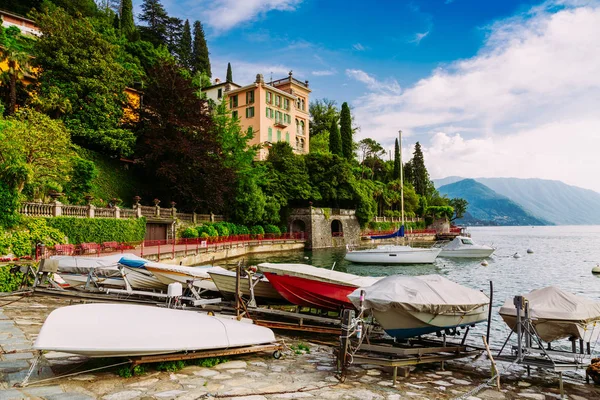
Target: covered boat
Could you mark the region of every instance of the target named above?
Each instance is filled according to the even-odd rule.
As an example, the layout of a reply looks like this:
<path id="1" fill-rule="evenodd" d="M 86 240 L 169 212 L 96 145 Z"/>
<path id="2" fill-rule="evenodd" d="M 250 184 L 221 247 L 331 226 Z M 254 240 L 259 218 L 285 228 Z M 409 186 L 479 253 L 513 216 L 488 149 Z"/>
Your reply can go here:
<path id="1" fill-rule="evenodd" d="M 228 348 L 270 343 L 276 341 L 271 329 L 236 320 L 205 315 L 197 312 L 137 305 L 117 304 L 84 304 L 64 307 L 54 310 L 45 321 L 35 342 L 34 350 L 57 351 L 95 357 L 118 357 L 165 354 L 191 351 Z"/>
<path id="2" fill-rule="evenodd" d="M 212 270 L 208 272 L 217 288 L 224 298 L 232 299 L 235 295 L 236 283 L 236 272 L 224 269 Z M 267 278 L 261 275 L 256 275 L 252 278 L 255 285 L 253 290 L 255 298 L 261 302 L 274 303 L 285 303 L 285 300 L 271 284 Z M 250 297 L 250 293 L 248 277 L 241 277 L 240 290 L 244 296 Z"/>
<path id="3" fill-rule="evenodd" d="M 462 286 L 438 275 L 411 276 L 395 275 L 384 278 L 369 287 L 357 289 L 348 296 L 356 308 L 360 307 L 360 294 L 363 289 L 365 294 L 363 307 L 372 311 L 375 318 L 389 335 L 396 338 L 406 338 L 453 329 L 460 327 L 473 325 L 487 320 L 487 312 L 489 300 L 487 296 L 478 290 Z"/>
<path id="4" fill-rule="evenodd" d="M 566 292 L 556 287 L 551 286 L 533 291 L 523 296 L 529 303 L 529 310 L 531 321 L 539 336 L 544 341 L 549 342 L 563 338 L 575 337 L 588 342 L 597 342 L 600 332 L 600 302 Z M 499 312 L 503 319 L 512 330 L 516 327 L 516 309 L 512 298 L 505 302 Z"/>
<path id="5" fill-rule="evenodd" d="M 52 256 L 51 259 L 58 261 L 58 275 L 70 286 L 74 288 L 85 288 L 88 280 L 93 279 L 95 283 L 102 286 L 124 288 L 125 284 L 123 277 L 118 267 L 118 261 L 125 256 L 134 259 L 142 259 L 134 255 L 128 254 L 117 254 L 100 257 L 78 256 Z"/>
<path id="6" fill-rule="evenodd" d="M 199 289 L 217 292 L 218 288 L 212 280 L 208 272 L 215 271 L 228 271 L 223 268 L 216 266 L 200 266 L 192 267 L 188 266 L 172 265 L 162 263 L 148 262 L 144 264 L 144 268 L 152 273 L 158 280 L 167 285 L 171 283 L 178 282 L 185 286 L 188 281 L 192 281 L 193 286 Z"/>
<path id="7" fill-rule="evenodd" d="M 382 278 L 364 277 L 303 264 L 283 264 L 263 263 L 258 265 L 258 269 L 263 272 L 276 290 L 286 299 L 293 304 L 330 310 L 338 310 L 342 308 L 354 308 L 347 296 L 358 287 L 368 287 Z"/>
<path id="8" fill-rule="evenodd" d="M 381 245 L 373 249 L 357 250 L 349 250 L 344 257 L 348 261 L 355 263 L 378 264 L 421 264 L 434 263 L 441 250 L 440 248 L 419 248 L 401 245 Z"/>
<path id="9" fill-rule="evenodd" d="M 477 244 L 469 237 L 461 236 L 457 236 L 452 241 L 442 248 L 439 257 L 452 258 L 485 258 L 491 256 L 496 249 L 490 246 Z"/>

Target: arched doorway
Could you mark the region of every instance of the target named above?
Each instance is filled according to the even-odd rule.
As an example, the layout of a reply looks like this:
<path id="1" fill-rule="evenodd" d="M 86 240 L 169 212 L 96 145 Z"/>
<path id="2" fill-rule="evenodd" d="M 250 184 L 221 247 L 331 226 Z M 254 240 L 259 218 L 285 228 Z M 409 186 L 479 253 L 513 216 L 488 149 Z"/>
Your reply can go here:
<path id="1" fill-rule="evenodd" d="M 331 223 L 331 233 L 332 237 L 343 237 L 343 226 L 341 221 L 336 219 L 333 219 Z"/>
<path id="2" fill-rule="evenodd" d="M 306 225 L 304 221 L 300 220 L 294 220 L 291 225 L 291 227 L 290 231 L 293 232 L 305 232 L 306 230 Z"/>

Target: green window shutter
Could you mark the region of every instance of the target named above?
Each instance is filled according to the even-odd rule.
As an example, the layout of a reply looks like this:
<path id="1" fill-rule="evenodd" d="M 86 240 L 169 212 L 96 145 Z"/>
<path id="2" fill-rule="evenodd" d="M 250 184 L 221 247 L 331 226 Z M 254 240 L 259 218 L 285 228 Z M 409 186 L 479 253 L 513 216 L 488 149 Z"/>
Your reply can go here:
<path id="1" fill-rule="evenodd" d="M 281 141 L 281 131 L 279 130 L 277 130 L 277 141 Z"/>
<path id="2" fill-rule="evenodd" d="M 272 140 L 272 129 L 270 126 L 268 129 L 268 141 L 271 142 L 272 142 L 273 138 Z"/>
<path id="3" fill-rule="evenodd" d="M 288 142 L 289 144 L 290 140 L 290 135 L 288 131 L 286 131 L 286 142 Z"/>

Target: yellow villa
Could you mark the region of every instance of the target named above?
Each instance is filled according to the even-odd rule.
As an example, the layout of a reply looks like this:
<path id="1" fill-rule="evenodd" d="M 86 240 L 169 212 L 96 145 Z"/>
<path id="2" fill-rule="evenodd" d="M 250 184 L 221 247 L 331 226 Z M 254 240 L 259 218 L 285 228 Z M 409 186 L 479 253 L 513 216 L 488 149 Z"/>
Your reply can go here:
<path id="1" fill-rule="evenodd" d="M 309 96 L 311 91 L 308 86 L 308 81 L 302 82 L 294 78 L 291 71 L 289 77 L 266 83 L 262 74 L 258 74 L 254 83 L 241 87 L 233 83 L 224 91 L 226 85 L 218 83 L 204 90 L 209 98 L 220 100 L 224 97 L 231 110 L 232 115 L 239 118 L 242 129 L 251 128 L 254 136 L 249 144 L 262 146 L 258 156 L 259 161 L 266 159 L 270 145 L 276 142 L 287 141 L 297 154 L 309 153 L 309 139 L 308 135 L 309 123 Z"/>

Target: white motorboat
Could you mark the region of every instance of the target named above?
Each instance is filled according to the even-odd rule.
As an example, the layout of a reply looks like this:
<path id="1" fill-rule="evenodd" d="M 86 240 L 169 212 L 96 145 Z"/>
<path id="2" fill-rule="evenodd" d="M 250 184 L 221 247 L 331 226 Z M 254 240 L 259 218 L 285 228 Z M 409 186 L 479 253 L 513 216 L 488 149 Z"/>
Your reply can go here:
<path id="1" fill-rule="evenodd" d="M 199 266 L 195 267 L 172 265 L 161 263 L 149 262 L 144 265 L 145 269 L 149 271 L 160 281 L 167 285 L 171 283 L 178 282 L 185 286 L 188 281 L 192 281 L 193 286 L 199 289 L 217 292 L 218 289 L 208 273 L 212 271 L 229 272 L 222 267 L 204 266 Z"/>
<path id="2" fill-rule="evenodd" d="M 410 246 L 398 245 L 381 245 L 373 249 L 357 250 L 348 250 L 345 256 L 346 260 L 354 263 L 377 264 L 421 264 L 434 263 L 442 249 L 438 248 L 414 248 Z"/>
<path id="3" fill-rule="evenodd" d="M 225 298 L 234 298 L 236 287 L 236 272 L 223 269 L 221 270 L 212 270 L 208 272 L 219 291 Z M 283 297 L 276 291 L 266 277 L 259 275 L 254 275 L 252 279 L 254 287 L 253 288 L 255 298 L 263 301 L 281 303 L 285 301 Z M 242 295 L 249 297 L 251 296 L 249 286 L 248 276 L 243 276 L 240 281 L 240 288 Z"/>
<path id="4" fill-rule="evenodd" d="M 118 261 L 119 267 L 121 267 L 124 275 L 131 287 L 135 289 L 150 290 L 166 290 L 168 285 L 160 280 L 150 271 L 145 268 L 145 265 L 149 263 L 149 261 L 139 257 L 131 257 L 128 255 L 123 257 Z"/>
<path id="5" fill-rule="evenodd" d="M 118 357 L 165 354 L 203 350 L 229 348 L 271 343 L 275 341 L 274 333 L 269 329 L 246 322 L 233 319 L 211 316 L 197 312 L 147 306 L 122 304 L 84 304 L 64 307 L 54 310 L 45 321 L 33 346 L 35 350 L 56 351 L 94 357 Z"/>
<path id="6" fill-rule="evenodd" d="M 600 335 L 600 302 L 566 292 L 556 287 L 548 287 L 535 290 L 523 296 L 528 302 L 531 321 L 539 336 L 544 341 L 549 342 L 563 338 L 573 337 L 582 339 L 586 342 L 596 342 Z M 516 309 L 512 298 L 506 301 L 499 311 L 502 318 L 511 329 L 516 328 Z"/>
<path id="7" fill-rule="evenodd" d="M 438 275 L 411 276 L 395 275 L 383 279 L 369 287 L 357 289 L 348 296 L 355 307 L 360 308 L 361 291 L 365 290 L 365 297 L 363 307 L 372 311 L 375 318 L 389 335 L 396 338 L 406 338 L 464 327 L 473 325 L 487 320 L 487 313 L 489 301 L 488 297 L 480 291 L 460 285 Z"/>
<path id="8" fill-rule="evenodd" d="M 477 244 L 469 237 L 461 236 L 457 236 L 452 241 L 442 248 L 439 257 L 450 258 L 486 258 L 491 256 L 495 250 L 495 248 L 490 246 Z"/>

